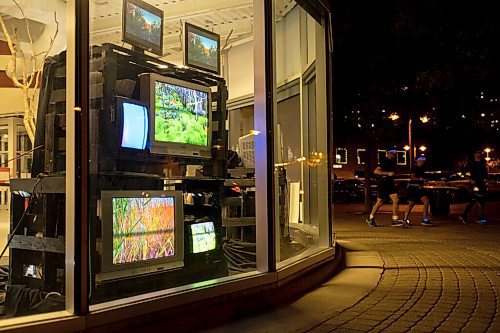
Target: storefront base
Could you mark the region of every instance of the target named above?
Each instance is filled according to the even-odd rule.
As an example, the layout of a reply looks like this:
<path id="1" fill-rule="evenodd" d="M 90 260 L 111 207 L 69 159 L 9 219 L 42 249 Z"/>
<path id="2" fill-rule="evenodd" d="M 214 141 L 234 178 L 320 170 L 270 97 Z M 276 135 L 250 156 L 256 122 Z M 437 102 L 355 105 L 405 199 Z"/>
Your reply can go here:
<path id="1" fill-rule="evenodd" d="M 194 285 L 188 290 L 170 291 L 168 296 L 157 293 L 144 296 L 134 301 L 129 299 L 121 305 L 109 303 L 107 308 L 103 307 L 84 317 L 71 317 L 35 322 L 31 325 L 3 327 L 6 331 L 43 333 L 48 332 L 90 332 L 94 333 L 109 332 L 146 332 L 158 328 L 166 328 L 173 329 L 177 332 L 194 331 L 210 328 L 236 319 L 248 314 L 269 309 L 298 298 L 328 280 L 342 265 L 343 254 L 338 244 L 335 248 L 327 249 L 276 272 L 260 274 L 250 274 L 245 278 L 223 283 L 212 282 L 193 290 Z"/>

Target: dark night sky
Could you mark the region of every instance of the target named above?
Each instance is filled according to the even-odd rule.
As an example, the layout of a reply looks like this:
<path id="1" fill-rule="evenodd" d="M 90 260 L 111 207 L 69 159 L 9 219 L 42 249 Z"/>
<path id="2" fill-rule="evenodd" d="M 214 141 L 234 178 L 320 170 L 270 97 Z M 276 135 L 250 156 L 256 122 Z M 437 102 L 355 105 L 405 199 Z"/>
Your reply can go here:
<path id="1" fill-rule="evenodd" d="M 358 139 L 377 138 L 383 145 L 390 138 L 398 137 L 406 144 L 406 124 L 409 117 L 416 119 L 425 114 L 432 119 L 427 125 L 418 124 L 414 127 L 416 140 L 425 141 L 432 149 L 434 165 L 442 167 L 450 166 L 450 161 L 479 148 L 500 142 L 500 38 L 500 20 L 493 1 L 462 2 L 445 0 L 403 0 L 369 1 L 338 0 L 333 2 L 334 16 L 334 108 L 335 118 L 334 139 L 340 142 L 354 137 Z M 396 124 L 388 120 L 387 115 L 395 111 L 401 117 Z"/>

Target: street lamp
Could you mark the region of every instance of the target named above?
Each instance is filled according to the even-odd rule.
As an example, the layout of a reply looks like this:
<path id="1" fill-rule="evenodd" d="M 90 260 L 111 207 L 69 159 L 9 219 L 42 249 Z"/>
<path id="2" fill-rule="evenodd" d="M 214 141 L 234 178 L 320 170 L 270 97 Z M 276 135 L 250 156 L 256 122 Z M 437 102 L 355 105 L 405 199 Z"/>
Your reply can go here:
<path id="1" fill-rule="evenodd" d="M 416 148 L 412 149 L 414 145 L 413 146 L 412 124 L 413 120 L 410 116 L 408 123 L 408 145 L 405 146 L 404 149 L 409 152 L 409 158 L 410 172 L 411 174 L 416 153 Z M 388 117 L 390 120 L 395 121 L 399 119 L 400 117 L 397 113 L 393 112 L 395 113 L 391 113 Z M 423 115 L 425 116 L 420 117 L 420 121 L 425 124 L 425 123 L 429 123 L 430 119 L 427 115 Z M 424 146 L 422 146 L 419 148 L 423 153 L 427 148 Z"/>
<path id="2" fill-rule="evenodd" d="M 419 149 L 421 152 L 425 152 L 427 149 L 427 147 L 423 145 L 419 147 Z"/>

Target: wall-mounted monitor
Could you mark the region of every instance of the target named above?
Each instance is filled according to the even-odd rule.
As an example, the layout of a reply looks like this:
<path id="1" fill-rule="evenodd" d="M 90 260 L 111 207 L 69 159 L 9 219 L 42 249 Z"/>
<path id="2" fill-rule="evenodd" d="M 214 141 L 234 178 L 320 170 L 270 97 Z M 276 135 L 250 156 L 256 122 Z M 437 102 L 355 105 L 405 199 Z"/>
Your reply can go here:
<path id="1" fill-rule="evenodd" d="M 181 191 L 135 191 L 101 191 L 101 200 L 102 239 L 98 247 L 101 254 L 102 265 L 101 270 L 97 277 L 98 281 L 117 279 L 158 272 L 184 267 L 184 247 L 183 204 Z"/>
<path id="2" fill-rule="evenodd" d="M 121 148 L 144 150 L 146 147 L 149 130 L 149 117 L 147 104 L 142 103 L 134 100 L 118 97 L 116 100 L 118 124 L 120 133 L 120 144 Z"/>
<path id="3" fill-rule="evenodd" d="M 160 75 L 148 73 L 141 75 L 140 81 L 141 100 L 149 102 L 150 113 L 150 152 L 156 154 L 197 158 L 211 158 L 211 91 L 209 87 Z"/>
<path id="4" fill-rule="evenodd" d="M 163 47 L 163 26 L 164 22 L 163 15 L 163 11 L 141 0 L 123 0 L 122 15 L 122 41 L 130 44 L 140 50 L 146 50 L 161 56 Z"/>
<path id="5" fill-rule="evenodd" d="M 216 249 L 217 241 L 214 222 L 212 221 L 207 221 L 203 222 L 195 223 L 189 226 L 190 230 L 190 249 L 191 253 L 201 253 L 210 251 Z"/>
<path id="6" fill-rule="evenodd" d="M 185 23 L 185 40 L 184 51 L 185 55 L 184 64 L 189 67 L 193 67 L 199 69 L 217 74 L 220 74 L 220 36 L 212 32 L 193 25 L 189 23 Z"/>

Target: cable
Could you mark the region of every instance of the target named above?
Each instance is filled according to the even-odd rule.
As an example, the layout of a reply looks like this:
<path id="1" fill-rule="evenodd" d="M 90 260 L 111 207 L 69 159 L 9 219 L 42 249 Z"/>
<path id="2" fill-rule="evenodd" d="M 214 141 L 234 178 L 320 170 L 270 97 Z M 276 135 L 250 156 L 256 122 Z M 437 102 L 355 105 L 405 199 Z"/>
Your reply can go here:
<path id="1" fill-rule="evenodd" d="M 2 251 L 0 255 L 0 260 L 2 259 L 12 240 L 21 224 L 23 220 L 30 208 L 33 201 L 33 199 L 36 195 L 36 188 L 40 182 L 46 175 L 47 174 L 40 174 L 37 181 L 34 186 L 32 192 L 28 205 L 24 211 L 21 217 L 17 223 L 16 226 L 11 233 L 5 246 Z"/>

